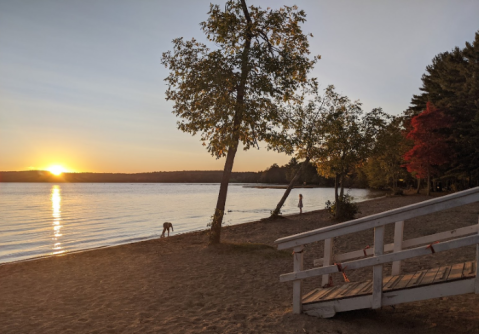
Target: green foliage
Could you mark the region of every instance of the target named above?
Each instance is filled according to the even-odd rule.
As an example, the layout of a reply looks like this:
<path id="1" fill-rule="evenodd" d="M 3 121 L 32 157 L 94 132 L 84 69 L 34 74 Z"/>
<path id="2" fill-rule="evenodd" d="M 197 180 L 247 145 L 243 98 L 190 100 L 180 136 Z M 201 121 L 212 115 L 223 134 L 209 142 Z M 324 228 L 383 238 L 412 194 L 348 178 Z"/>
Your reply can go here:
<path id="1" fill-rule="evenodd" d="M 265 10 L 253 6 L 247 7 L 245 0 L 235 1 L 231 0 L 226 3 L 224 11 L 219 5 L 210 5 L 209 18 L 201 24 L 201 28 L 215 49 L 211 49 L 195 39 L 188 41 L 178 38 L 173 40 L 173 50 L 163 53 L 162 62 L 169 70 L 169 75 L 165 80 L 167 84 L 166 99 L 174 102 L 173 112 L 181 119 L 178 123 L 178 128 L 193 135 L 199 133 L 204 144 L 211 154 L 217 158 L 226 156 L 223 178 L 220 187 L 217 204 L 211 228 L 210 245 L 218 244 L 220 240 L 221 228 L 229 181 L 239 143 L 243 144 L 245 150 L 257 145 L 259 140 L 267 140 L 281 130 L 288 118 L 286 105 L 302 102 L 297 90 L 317 85 L 315 80 L 308 80 L 307 75 L 312 69 L 319 57 L 309 58 L 309 47 L 308 36 L 303 34 L 300 25 L 305 22 L 306 14 L 295 6 L 291 7 L 286 6 L 277 10 Z"/>
<path id="2" fill-rule="evenodd" d="M 345 175 L 354 169 L 360 162 L 366 158 L 367 149 L 369 148 L 369 141 L 371 138 L 366 136 L 366 123 L 361 120 L 362 112 L 360 101 L 351 102 L 347 96 L 343 96 L 335 92 L 334 86 L 329 86 L 325 91 L 325 95 L 323 99 L 323 110 L 322 117 L 318 123 L 317 131 L 321 134 L 321 139 L 314 148 L 314 153 L 313 160 L 317 166 L 319 174 L 328 177 L 339 175 Z"/>
<path id="3" fill-rule="evenodd" d="M 431 64 L 426 67 L 426 72 L 422 77 L 421 94 L 413 96 L 410 109 L 405 114 L 410 118 L 417 115 L 426 109 L 427 103 L 431 102 L 453 120 L 448 141 L 454 156 L 444 167 L 445 177 L 467 180 L 471 187 L 473 178 L 479 182 L 479 153 L 477 149 L 477 129 L 474 124 L 474 120 L 479 113 L 479 30 L 475 35 L 475 40 L 471 43 L 467 42 L 463 49 L 457 47 L 450 51 L 442 53 L 434 57 Z"/>
<path id="4" fill-rule="evenodd" d="M 210 220 L 207 224 L 207 227 L 211 227 L 213 225 L 214 221 L 218 219 L 218 217 L 222 217 L 227 214 L 223 211 L 225 210 L 215 210 L 215 214 L 211 216 L 210 215 Z"/>
<path id="5" fill-rule="evenodd" d="M 282 166 L 278 166 L 276 163 L 258 174 L 261 176 L 257 179 L 262 183 L 288 183 L 292 180 L 299 169 L 303 167 L 303 170 L 296 183 L 299 184 L 312 184 L 324 186 L 331 186 L 332 184 L 329 180 L 318 175 L 315 164 L 308 162 L 304 168 L 302 165 L 304 161 L 299 164 L 294 156 L 288 163 Z"/>
<path id="6" fill-rule="evenodd" d="M 255 146 L 258 140 L 264 140 L 282 128 L 286 118 L 281 104 L 286 102 L 293 103 L 298 101 L 295 91 L 310 84 L 307 75 L 319 57 L 308 58 L 309 52 L 308 36 L 303 33 L 299 25 L 305 21 L 306 14 L 295 7 L 284 7 L 278 10 L 264 10 L 258 7 L 250 6 L 246 12 L 239 1 L 227 1 L 224 12 L 219 5 L 210 5 L 209 18 L 200 25 L 208 40 L 216 45 L 213 50 L 195 39 L 189 41 L 179 38 L 173 40 L 173 50 L 163 53 L 162 63 L 171 71 L 166 79 L 167 84 L 166 99 L 174 102 L 173 113 L 179 117 L 178 128 L 193 135 L 200 133 L 202 141 L 212 155 L 218 158 L 226 155 L 229 148 L 237 146 L 237 138 L 243 143 L 245 150 Z M 238 137 L 231 135 L 237 130 Z"/>
<path id="7" fill-rule="evenodd" d="M 298 162 L 298 160 L 294 157 L 292 157 L 288 164 L 284 165 L 285 169 L 286 169 L 285 174 L 287 181 L 290 182 L 294 177 L 301 166 Z"/>
<path id="8" fill-rule="evenodd" d="M 358 205 L 353 202 L 353 197 L 346 193 L 341 200 L 337 199 L 340 207 L 339 213 L 338 210 L 338 206 L 336 201 L 332 202 L 328 200 L 325 204 L 327 209 L 330 214 L 330 217 L 335 219 L 342 220 L 354 219 L 355 215 L 359 212 L 360 214 Z"/>
<path id="9" fill-rule="evenodd" d="M 283 127 L 283 131 L 274 134 L 268 138 L 268 148 L 288 154 L 294 154 L 295 161 L 302 159 L 311 159 L 314 147 L 321 139 L 322 133 L 318 131 L 317 126 L 323 112 L 322 107 L 324 103 L 323 99 L 318 93 L 316 82 L 312 82 L 310 89 L 303 91 L 302 99 L 304 103 L 287 106 L 288 117 Z M 306 95 L 312 98 L 310 100 L 304 101 Z"/>
<path id="10" fill-rule="evenodd" d="M 379 130 L 383 124 L 384 113 L 378 108 L 363 116 L 363 112 L 359 101 L 352 102 L 347 96 L 343 96 L 334 91 L 334 86 L 328 86 L 325 91 L 322 106 L 323 111 L 317 129 L 322 139 L 314 147 L 313 160 L 316 164 L 319 174 L 326 177 L 335 177 L 335 201 L 339 203 L 344 194 L 344 178 L 363 164 L 371 151 Z M 342 210 L 343 206 L 339 205 L 335 210 L 337 220 L 343 215 Z"/>
<path id="11" fill-rule="evenodd" d="M 405 138 L 404 133 L 405 129 L 403 125 L 404 118 L 400 117 L 386 116 L 385 121 L 378 129 L 374 143 L 370 155 L 362 169 L 366 175 L 368 180 L 368 185 L 373 188 L 382 189 L 393 189 L 397 188 L 397 184 L 399 179 L 407 178 L 407 174 L 403 166 L 405 162 L 403 158 L 404 153 L 411 148 L 411 143 Z"/>
<path id="12" fill-rule="evenodd" d="M 275 214 L 274 210 L 270 210 L 270 216 L 274 215 Z M 282 213 L 280 209 L 279 212 L 278 211 L 277 215 L 282 215 Z"/>

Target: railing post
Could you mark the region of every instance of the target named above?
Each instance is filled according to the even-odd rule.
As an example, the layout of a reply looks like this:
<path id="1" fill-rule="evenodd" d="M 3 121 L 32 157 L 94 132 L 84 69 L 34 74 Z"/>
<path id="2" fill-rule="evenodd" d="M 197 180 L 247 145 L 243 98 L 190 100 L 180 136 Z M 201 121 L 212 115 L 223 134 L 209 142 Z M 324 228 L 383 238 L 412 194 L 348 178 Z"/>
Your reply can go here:
<path id="1" fill-rule="evenodd" d="M 293 314 L 300 314 L 302 311 L 302 280 L 294 280 L 293 283 Z M 293 272 L 299 272 L 303 270 L 304 246 L 299 246 L 294 248 L 294 257 Z"/>
<path id="2" fill-rule="evenodd" d="M 376 309 L 381 307 L 382 303 L 382 296 L 383 274 L 383 264 L 379 265 L 373 266 L 373 284 L 372 305 L 372 309 Z M 374 256 L 383 255 L 384 251 L 384 226 L 374 227 Z"/>
<path id="3" fill-rule="evenodd" d="M 332 264 L 334 255 L 333 254 L 333 238 L 328 238 L 330 239 L 325 239 L 324 244 L 324 245 L 323 268 Z M 322 276 L 322 282 L 321 286 L 326 286 L 329 282 L 330 274 L 326 274 Z"/>
<path id="4" fill-rule="evenodd" d="M 397 252 L 402 250 L 403 236 L 404 225 L 404 221 L 399 221 L 395 223 L 394 238 L 394 243 L 393 252 Z M 400 260 L 398 261 L 394 261 L 392 264 L 392 268 L 391 275 L 394 276 L 399 275 L 401 271 L 401 262 Z"/>
<path id="5" fill-rule="evenodd" d="M 479 244 L 476 244 L 476 275 L 474 284 L 475 288 L 475 293 L 478 294 L 479 294 Z M 478 222 L 479 224 L 479 220 L 478 218 Z M 478 233 L 479 235 L 479 232 Z"/>

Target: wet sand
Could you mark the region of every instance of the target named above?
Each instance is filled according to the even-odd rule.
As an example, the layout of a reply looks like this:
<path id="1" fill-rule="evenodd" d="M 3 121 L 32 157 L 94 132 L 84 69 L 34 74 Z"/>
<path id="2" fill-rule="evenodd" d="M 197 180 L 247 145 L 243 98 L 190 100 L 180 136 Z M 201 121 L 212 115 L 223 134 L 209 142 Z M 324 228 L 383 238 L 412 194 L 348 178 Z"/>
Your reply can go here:
<path id="1" fill-rule="evenodd" d="M 279 275 L 292 271 L 292 251 L 277 251 L 274 246 L 274 239 L 332 224 L 324 210 L 270 221 L 253 222 L 224 228 L 222 237 L 225 244 L 215 248 L 206 246 L 207 232 L 197 232 L 125 245 L 17 263 L 0 265 L 0 333 L 343 333 L 479 333 L 479 296 L 472 294 L 405 304 L 374 310 L 355 311 L 337 314 L 332 320 L 291 314 L 292 283 L 279 283 Z M 419 218 L 406 221 L 404 235 L 406 239 L 476 224 L 479 213 L 479 202 Z M 475 246 L 403 261 L 403 272 L 407 272 L 475 259 Z M 428 199 L 424 196 L 403 196 L 377 199 L 359 204 L 363 216 L 388 210 Z M 361 249 L 373 242 L 373 230 L 336 238 L 334 252 L 344 252 Z M 322 241 L 305 248 L 305 268 L 311 268 L 314 259 L 322 257 Z M 360 281 L 371 277 L 371 267 L 347 273 L 351 281 Z M 305 280 L 304 293 L 318 286 L 320 278 Z M 386 228 L 386 242 L 392 242 L 393 225 Z M 342 284 L 342 276 L 334 275 L 335 284 Z M 390 266 L 384 271 L 389 274 Z"/>

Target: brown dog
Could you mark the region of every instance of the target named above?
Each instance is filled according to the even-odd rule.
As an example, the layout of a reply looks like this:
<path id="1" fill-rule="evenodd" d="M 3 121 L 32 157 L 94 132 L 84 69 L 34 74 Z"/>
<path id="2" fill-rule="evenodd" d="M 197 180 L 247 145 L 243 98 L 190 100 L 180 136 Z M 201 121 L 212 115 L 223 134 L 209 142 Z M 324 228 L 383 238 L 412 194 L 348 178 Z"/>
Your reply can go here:
<path id="1" fill-rule="evenodd" d="M 165 232 L 168 231 L 168 238 L 169 236 L 169 231 L 171 227 L 172 232 L 173 230 L 174 232 L 172 223 L 168 222 L 165 222 L 163 225 L 163 231 L 161 235 L 161 237 L 165 237 Z"/>

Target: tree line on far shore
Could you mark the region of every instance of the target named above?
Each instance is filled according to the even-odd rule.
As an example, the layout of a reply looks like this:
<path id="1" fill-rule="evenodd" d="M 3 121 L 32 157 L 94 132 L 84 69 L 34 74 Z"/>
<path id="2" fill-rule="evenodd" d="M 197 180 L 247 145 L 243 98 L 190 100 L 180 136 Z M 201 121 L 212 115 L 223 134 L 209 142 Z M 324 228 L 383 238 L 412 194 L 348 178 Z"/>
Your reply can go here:
<path id="1" fill-rule="evenodd" d="M 182 171 L 160 172 L 134 173 L 63 173 L 60 175 L 54 175 L 48 171 L 33 170 L 31 171 L 6 171 L 0 172 L 0 182 L 68 182 L 73 183 L 78 182 L 89 183 L 87 182 L 98 183 L 192 183 L 217 183 L 221 182 L 223 171 Z M 261 177 L 261 172 L 233 172 L 232 178 L 232 182 L 241 183 L 257 183 Z"/>
<path id="2" fill-rule="evenodd" d="M 38 170 L 31 170 L 27 171 L 0 171 L 0 182 L 47 182 L 92 183 L 209 183 L 217 183 L 221 182 L 223 171 L 161 171 L 138 173 L 103 173 L 81 172 L 77 173 L 69 172 L 62 173 L 61 175 L 55 175 L 48 171 Z M 294 157 L 287 164 L 280 166 L 275 163 L 263 171 L 253 172 L 232 172 L 230 182 L 235 183 L 255 183 L 278 184 L 289 184 L 297 171 L 302 165 Z M 334 181 L 319 175 L 314 164 L 310 163 L 294 185 L 302 185 L 328 187 L 334 186 Z M 367 187 L 367 183 L 353 176 L 348 176 L 348 185 L 352 187 Z"/>

